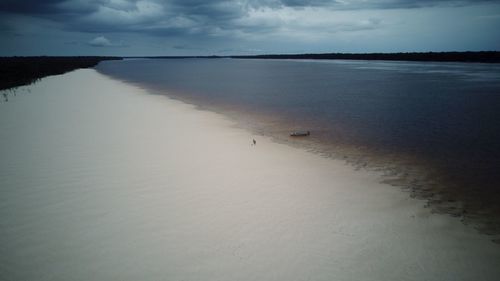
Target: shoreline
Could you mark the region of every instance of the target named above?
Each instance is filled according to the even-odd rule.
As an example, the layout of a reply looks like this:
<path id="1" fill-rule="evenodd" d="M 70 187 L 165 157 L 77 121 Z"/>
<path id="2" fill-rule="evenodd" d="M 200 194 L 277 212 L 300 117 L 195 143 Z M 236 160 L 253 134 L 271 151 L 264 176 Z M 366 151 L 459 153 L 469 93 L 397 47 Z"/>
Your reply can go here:
<path id="1" fill-rule="evenodd" d="M 415 166 L 416 160 L 412 158 L 399 158 L 395 161 L 393 156 L 385 156 L 355 147 L 347 148 L 341 145 L 341 150 L 334 150 L 331 146 L 306 139 L 300 140 L 292 139 L 264 131 L 238 120 L 236 111 L 228 114 L 227 110 L 220 109 L 212 105 L 202 105 L 179 95 L 172 96 L 159 89 L 151 89 L 141 84 L 114 77 L 96 70 L 101 74 L 112 79 L 137 87 L 152 95 L 157 95 L 192 106 L 196 110 L 217 114 L 233 123 L 232 127 L 250 132 L 255 135 L 267 138 L 272 142 L 301 150 L 334 161 L 347 165 L 357 171 L 362 171 L 375 174 L 378 183 L 395 187 L 410 198 L 423 201 L 423 208 L 430 210 L 431 214 L 447 215 L 452 219 L 459 219 L 463 225 L 489 237 L 493 243 L 500 244 L 500 223 L 496 212 L 490 212 L 488 206 L 486 209 L 476 202 L 468 202 L 462 198 L 453 196 L 448 189 L 442 187 L 444 181 L 440 181 L 430 175 L 429 171 L 425 169 L 423 164 Z M 345 150 L 351 151 L 346 153 Z"/>
<path id="2" fill-rule="evenodd" d="M 240 128 L 226 116 L 169 98 L 108 77 L 93 70 L 78 70 L 59 76 L 49 77 L 27 87 L 33 91 L 28 95 L 18 95 L 11 103 L 1 104 L 0 119 L 4 160 L 0 162 L 0 178 L 5 188 L 0 206 L 6 233 L 0 240 L 1 249 L 8 254 L 0 258 L 0 266 L 9 265 L 9 273 L 1 273 L 5 278 L 28 279 L 39 275 L 54 280 L 63 280 L 78 273 L 81 280 L 90 278 L 129 280 L 146 273 L 150 279 L 161 276 L 193 280 L 282 280 L 286 279 L 347 280 L 397 280 L 408 278 L 435 280 L 495 280 L 500 271 L 496 266 L 500 259 L 500 252 L 489 238 L 462 224 L 457 218 L 431 213 L 422 200 L 413 199 L 398 189 L 379 182 L 380 174 L 374 171 L 356 170 L 343 162 L 275 142 L 270 137 L 261 137 Z M 11 119 L 25 113 L 26 120 Z M 46 253 L 48 259 L 36 259 Z M 254 137 L 258 145 L 250 145 Z M 90 85 L 84 89 L 77 85 Z M 28 147 L 29 153 L 21 155 Z M 52 274 L 40 274 L 41 270 Z"/>
<path id="3" fill-rule="evenodd" d="M 327 158 L 344 162 L 355 169 L 371 171 L 380 174 L 380 182 L 396 187 L 406 193 L 409 197 L 424 200 L 426 208 L 430 208 L 432 212 L 449 215 L 454 218 L 458 218 L 465 224 L 475 229 L 480 233 L 490 235 L 493 242 L 500 244 L 500 209 L 494 204 L 483 204 L 484 197 L 476 194 L 469 194 L 471 186 L 456 181 L 452 181 L 447 177 L 444 169 L 435 163 L 431 163 L 428 159 L 419 159 L 416 155 L 404 154 L 400 151 L 396 154 L 390 151 L 374 151 L 366 146 L 357 146 L 343 142 L 337 143 L 324 139 L 318 139 L 313 130 L 313 137 L 299 140 L 288 137 L 289 131 L 297 130 L 282 120 L 275 120 L 275 116 L 259 112 L 259 116 L 249 113 L 247 108 L 241 108 L 235 109 L 228 105 L 214 105 L 195 98 L 186 97 L 181 94 L 167 93 L 163 89 L 150 87 L 141 83 L 128 81 L 104 72 L 97 70 L 101 74 L 116 80 L 133 85 L 149 92 L 154 95 L 162 96 L 192 105 L 199 110 L 213 112 L 226 117 L 235 122 L 236 127 L 250 131 L 254 134 L 269 137 L 275 142 L 308 151 Z"/>

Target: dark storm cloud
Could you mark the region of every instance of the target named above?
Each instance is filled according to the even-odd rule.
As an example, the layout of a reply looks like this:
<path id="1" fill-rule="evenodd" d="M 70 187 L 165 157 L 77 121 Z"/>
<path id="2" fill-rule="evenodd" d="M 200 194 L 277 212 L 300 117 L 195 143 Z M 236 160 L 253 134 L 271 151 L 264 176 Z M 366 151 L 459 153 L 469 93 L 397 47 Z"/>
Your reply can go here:
<path id="1" fill-rule="evenodd" d="M 54 13 L 54 7 L 57 3 L 64 2 L 61 0 L 55 0 L 39 1 L 31 0 L 25 1 L 19 0 L 21 1 L 11 0 L 2 0 L 0 3 L 0 11 L 9 12 L 28 14 L 37 14 Z"/>
<path id="2" fill-rule="evenodd" d="M 373 1 L 353 0 L 340 1 L 330 0 L 92 0 L 88 1 L 82 0 L 0 0 L 0 12 L 12 15 L 26 15 L 34 17 L 42 17 L 60 23 L 65 30 L 100 33 L 113 32 L 141 32 L 149 34 L 164 36 L 214 36 L 225 35 L 229 32 L 268 32 L 274 29 L 280 28 L 280 22 L 267 19 L 261 22 L 246 20 L 251 12 L 266 10 L 318 8 L 334 10 L 396 9 L 406 9 L 436 6 L 459 6 L 482 2 L 500 2 L 499 0 L 461 0 L 377 0 Z"/>
<path id="3" fill-rule="evenodd" d="M 498 49 L 498 33 L 500 22 L 498 18 L 499 0 L 280 0 L 0 0 L 0 38 L 4 39 L 0 45 L 0 54 L 70 54 L 77 53 L 100 54 L 165 54 L 194 54 L 219 52 L 235 52 L 248 53 L 271 52 L 372 51 L 417 50 L 467 50 Z M 67 42 L 79 42 L 69 49 Z"/>
<path id="4" fill-rule="evenodd" d="M 348 9 L 380 9 L 403 8 L 414 8 L 430 6 L 447 5 L 457 5 L 459 6 L 473 4 L 480 2 L 500 2 L 499 0 L 376 0 L 372 1 L 356 0 L 346 0 L 342 1 L 330 0 L 146 0 L 144 1 L 136 0 L 43 0 L 0 0 L 0 11 L 12 13 L 16 13 L 36 15 L 50 14 L 54 15 L 75 12 L 79 12 L 83 15 L 94 12 L 103 7 L 108 8 L 127 11 L 136 10 L 138 2 L 146 2 L 153 3 L 163 8 L 167 8 L 172 12 L 177 12 L 193 16 L 203 16 L 214 17 L 215 19 L 228 18 L 233 18 L 245 14 L 249 8 L 268 8 L 291 7 L 326 7 Z"/>

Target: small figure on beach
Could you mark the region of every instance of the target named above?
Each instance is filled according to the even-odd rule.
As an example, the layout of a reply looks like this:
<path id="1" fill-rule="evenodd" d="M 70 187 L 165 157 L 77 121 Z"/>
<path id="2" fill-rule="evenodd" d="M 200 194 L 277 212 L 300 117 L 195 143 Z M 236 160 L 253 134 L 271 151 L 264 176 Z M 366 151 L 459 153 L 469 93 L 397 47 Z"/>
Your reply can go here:
<path id="1" fill-rule="evenodd" d="M 254 138 L 253 140 L 253 144 L 255 147 L 256 143 L 256 140 Z"/>

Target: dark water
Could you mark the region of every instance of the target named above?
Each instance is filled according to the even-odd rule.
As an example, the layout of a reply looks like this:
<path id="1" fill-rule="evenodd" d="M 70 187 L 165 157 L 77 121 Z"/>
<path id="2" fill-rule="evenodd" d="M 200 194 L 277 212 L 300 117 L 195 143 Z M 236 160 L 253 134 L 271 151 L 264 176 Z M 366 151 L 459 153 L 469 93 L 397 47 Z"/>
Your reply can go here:
<path id="1" fill-rule="evenodd" d="M 233 116 L 239 116 L 240 121 L 262 132 L 286 139 L 287 133 L 294 129 L 307 129 L 312 131 L 311 141 L 337 148 L 344 146 L 355 147 L 378 156 L 391 155 L 396 163 L 398 154 L 413 159 L 416 166 L 423 167 L 449 186 L 446 192 L 450 195 L 458 193 L 465 197 L 474 197 L 476 204 L 494 207 L 500 204 L 499 192 L 500 172 L 500 65 L 489 64 L 350 61 L 302 61 L 268 60 L 200 59 L 164 59 L 160 60 L 132 60 L 103 62 L 97 68 L 102 73 L 143 86 L 185 101 L 215 109 Z"/>

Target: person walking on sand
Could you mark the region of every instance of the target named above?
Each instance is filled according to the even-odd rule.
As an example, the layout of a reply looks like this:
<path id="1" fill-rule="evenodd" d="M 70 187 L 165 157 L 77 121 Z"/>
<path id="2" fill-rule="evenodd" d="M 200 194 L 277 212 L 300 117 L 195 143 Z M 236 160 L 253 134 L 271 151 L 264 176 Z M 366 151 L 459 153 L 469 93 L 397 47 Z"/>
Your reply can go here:
<path id="1" fill-rule="evenodd" d="M 256 140 L 254 138 L 253 140 L 253 144 L 255 147 L 256 143 Z"/>

